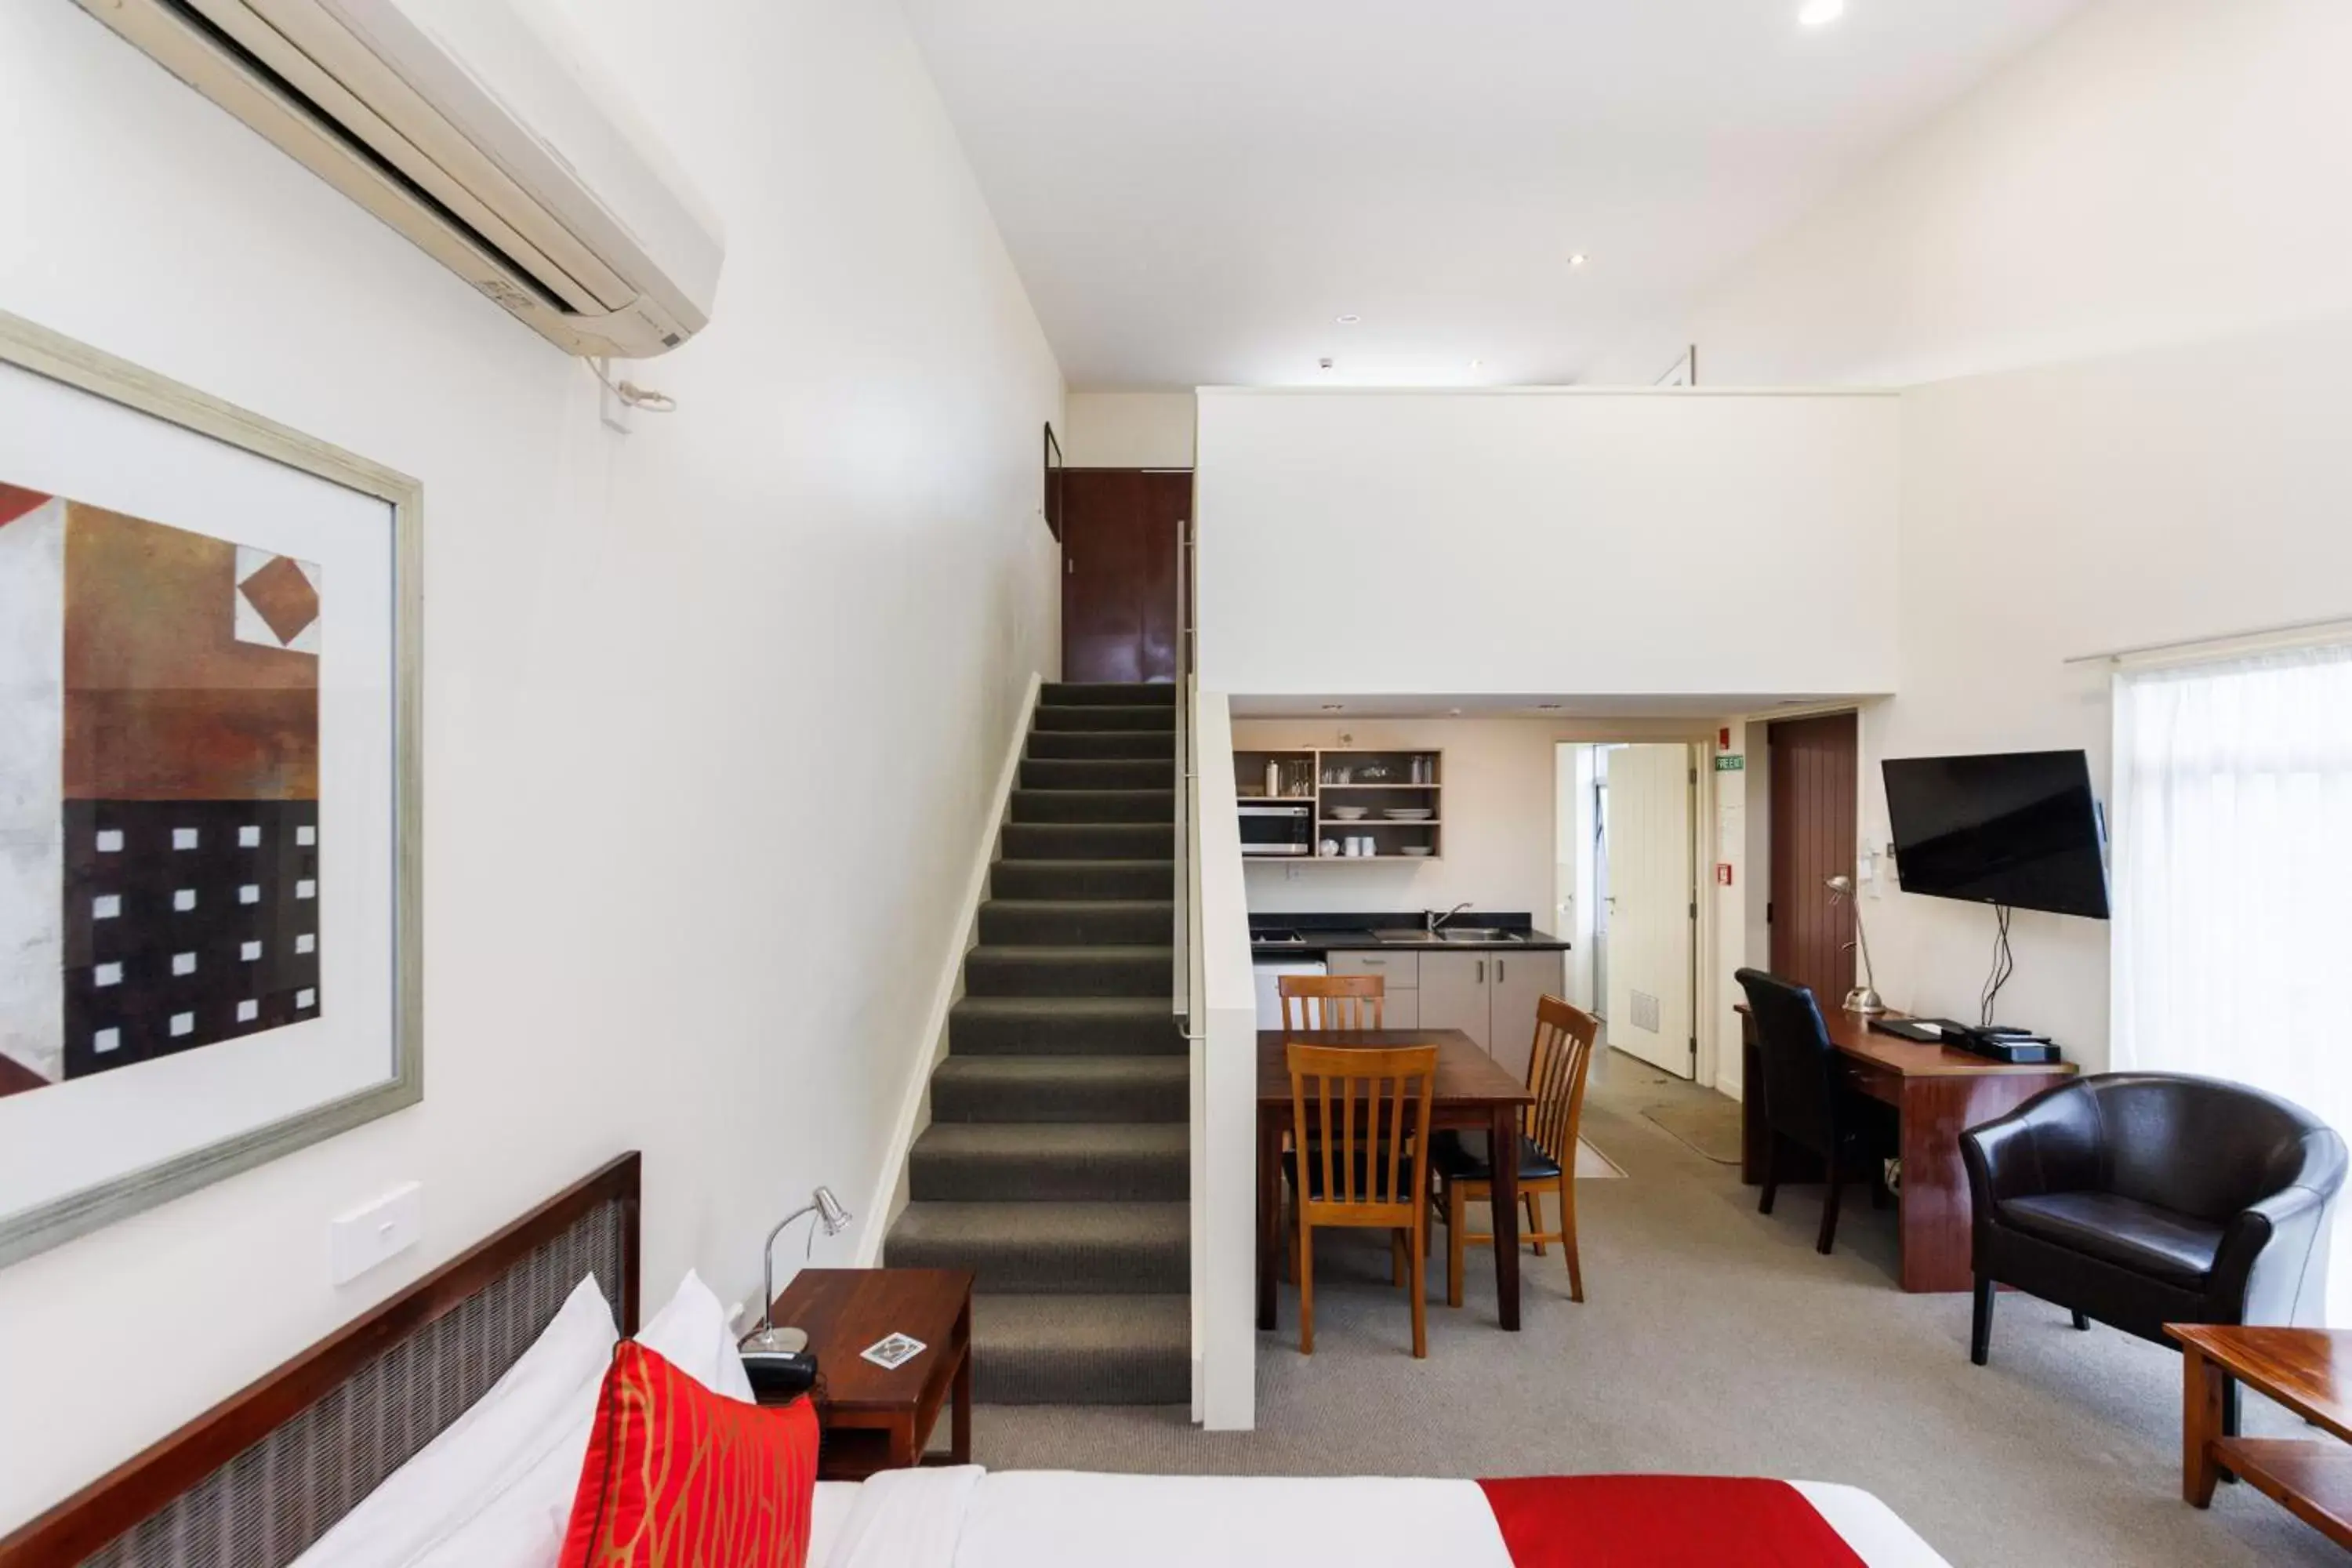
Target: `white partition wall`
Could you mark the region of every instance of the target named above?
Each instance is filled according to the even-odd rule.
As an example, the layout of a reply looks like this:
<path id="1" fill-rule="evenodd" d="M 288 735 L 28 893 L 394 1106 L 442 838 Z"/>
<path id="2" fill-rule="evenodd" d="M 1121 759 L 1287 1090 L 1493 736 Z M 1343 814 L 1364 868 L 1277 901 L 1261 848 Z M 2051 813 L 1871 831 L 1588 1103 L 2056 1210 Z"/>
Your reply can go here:
<path id="1" fill-rule="evenodd" d="M 1231 692 L 1701 694 L 1884 692 L 1892 689 L 1899 429 L 1898 400 L 1877 393 L 1586 392 L 1575 389 L 1418 392 L 1203 389 L 1198 405 L 1199 667 L 1203 687 Z"/>
<path id="2" fill-rule="evenodd" d="M 1255 1000 L 1235 795 L 1231 721 L 1225 694 L 1198 689 L 1193 701 L 1192 804 L 1194 808 L 1190 1033 L 1192 1070 L 1192 1176 L 1195 1415 L 1210 1429 L 1244 1429 L 1255 1426 Z"/>

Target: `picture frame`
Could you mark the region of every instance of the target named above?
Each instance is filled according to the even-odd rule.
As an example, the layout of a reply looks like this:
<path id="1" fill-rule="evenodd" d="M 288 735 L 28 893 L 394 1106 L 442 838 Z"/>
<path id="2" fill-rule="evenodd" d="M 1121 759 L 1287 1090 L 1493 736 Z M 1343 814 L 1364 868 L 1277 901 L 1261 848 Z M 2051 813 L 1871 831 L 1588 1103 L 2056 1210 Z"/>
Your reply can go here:
<path id="1" fill-rule="evenodd" d="M 421 664 L 422 607 L 422 486 L 408 476 L 11 314 L 0 311 L 0 392 L 24 406 L 54 407 L 59 431 L 104 430 L 143 449 L 116 458 L 130 472 L 143 459 L 156 468 L 233 475 L 278 493 L 331 500 L 328 522 L 304 515 L 300 527 L 332 535 L 343 517 L 363 518 L 382 537 L 333 536 L 336 550 L 368 567 L 363 573 L 299 561 L 281 542 L 277 554 L 218 534 L 192 531 L 172 519 L 49 484 L 46 494 L 65 533 L 51 549 L 61 581 L 73 559 L 67 545 L 101 526 L 133 538 L 187 542 L 190 552 L 216 565 L 233 549 L 236 563 L 230 587 L 238 643 L 262 646 L 230 649 L 225 658 L 268 657 L 290 665 L 300 652 L 312 655 L 307 736 L 309 791 L 283 790 L 284 799 L 236 796 L 226 802 L 230 822 L 306 806 L 307 831 L 252 826 L 205 831 L 217 845 L 251 846 L 266 832 L 305 850 L 244 850 L 296 878 L 286 896 L 317 902 L 289 910 L 285 921 L 324 930 L 282 945 L 311 965 L 306 990 L 266 1003 L 241 1000 L 221 1009 L 218 1028 L 169 1042 L 148 1057 L 126 1050 L 127 1062 L 78 1078 L 65 1072 L 26 1091 L 0 1094 L 0 1142 L 37 1154 L 0 1162 L 0 1268 L 419 1102 L 423 1093 Z M 191 1073 L 226 1074 L 231 1068 L 239 1076 L 205 1084 L 213 1093 L 191 1097 L 180 1127 L 170 1128 L 171 1105 L 155 1106 L 164 1079 L 178 1089 Z M 265 899 L 257 887 L 238 887 L 206 905 L 215 928 L 236 914 L 238 902 L 272 909 L 278 893 L 275 883 Z M 174 714 L 175 729 L 114 737 L 114 752 L 175 745 L 198 715 Z M 0 702 L 25 710 L 44 689 L 26 672 L 0 668 Z M 64 1014 L 89 1003 L 89 972 L 112 970 L 98 985 L 121 983 L 124 964 L 85 965 L 79 1004 L 70 973 L 58 981 Z M 77 875 L 69 862 L 58 897 L 61 952 L 72 952 Z M 0 721 L 0 765 L 28 769 L 33 752 L 20 722 L 14 734 Z M 279 595 L 299 601 L 248 637 L 247 624 L 270 616 L 261 567 L 246 575 L 247 559 L 267 563 Z M 190 784 L 166 813 L 220 816 L 219 800 L 187 802 L 206 792 Z M 139 1114 L 120 1117 L 103 1098 L 142 1073 L 154 1079 L 136 1083 Z M 304 1041 L 303 1071 L 267 1076 L 289 1040 Z M 73 722 L 60 720 L 59 772 L 70 774 L 74 765 Z M 20 877 L 14 906 L 0 900 L 0 915 L 38 916 Z M 25 1179 L 37 1157 L 69 1168 L 38 1182 Z M 50 681 L 61 709 L 78 700 L 70 677 Z M 153 904 L 160 910 L 190 910 L 197 896 L 193 890 Z M 22 972 L 16 989 L 0 993 L 0 1009 L 32 994 Z M 365 742 L 351 749 L 363 763 L 347 763 L 336 746 L 362 731 Z M 123 847 L 123 832 L 92 834 L 98 847 Z M 86 1151 L 91 1126 L 107 1129 L 108 1148 Z M 347 693 L 327 674 L 343 667 L 357 673 Z M 166 1024 L 148 1021 L 166 1002 L 136 1015 L 160 1039 Z M 198 829 L 189 828 L 163 847 L 194 848 Z M 230 647 L 217 627 L 228 611 L 208 607 L 218 647 Z M 169 1033 L 182 1036 L 193 1008 L 169 1016 Z M 58 593 L 71 605 L 91 597 L 87 584 Z M 16 511 L 41 491 L 27 486 L 14 491 Z M 168 975 L 181 975 L 180 959 L 195 967 L 194 952 L 171 957 Z M 201 691 L 172 693 L 184 707 L 207 700 Z M 80 802 L 62 784 L 68 825 Z M 365 919 L 345 919 L 338 935 L 338 910 L 363 908 Z M 109 560 L 96 546 L 79 546 L 85 560 Z M 255 1082 L 273 1085 L 268 1092 L 238 1099 Z M 349 778 L 363 785 L 340 795 L 331 786 Z M 12 489 L 10 473 L 0 470 L 0 500 Z M 173 984 L 159 962 L 153 986 Z M 263 943 L 243 942 L 243 956 L 253 960 Z M 96 809 L 131 811 L 134 806 L 100 801 Z M 59 624 L 70 626 L 74 609 L 60 608 Z M 362 974 L 366 983 L 338 986 L 339 979 Z M 310 1068 L 316 1060 L 337 1064 L 333 1072 Z M 283 768 L 287 746 L 268 754 Z M 19 598 L 36 596 L 20 579 Z M 205 864 L 222 852 L 206 845 Z M 138 1139 L 152 1136 L 155 1158 Z M 34 1076 L 16 1067 L 17 1085 Z M 280 1015 L 299 1005 L 308 1016 Z M 261 981 L 234 981 L 258 991 Z M 0 644 L 0 667 L 11 654 Z M 133 805 L 152 810 L 146 795 Z M 337 606 L 353 607 L 338 621 Z"/>

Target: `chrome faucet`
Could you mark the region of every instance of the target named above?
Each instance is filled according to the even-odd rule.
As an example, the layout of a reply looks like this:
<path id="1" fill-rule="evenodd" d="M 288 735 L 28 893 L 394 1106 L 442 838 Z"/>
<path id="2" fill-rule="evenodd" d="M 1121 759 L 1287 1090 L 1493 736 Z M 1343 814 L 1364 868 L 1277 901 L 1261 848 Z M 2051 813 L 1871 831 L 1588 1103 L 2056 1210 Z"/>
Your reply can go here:
<path id="1" fill-rule="evenodd" d="M 1441 914 L 1432 911 L 1425 912 L 1425 931 L 1428 936 L 1434 938 L 1442 927 L 1455 916 L 1472 908 L 1473 901 L 1465 901 Z"/>

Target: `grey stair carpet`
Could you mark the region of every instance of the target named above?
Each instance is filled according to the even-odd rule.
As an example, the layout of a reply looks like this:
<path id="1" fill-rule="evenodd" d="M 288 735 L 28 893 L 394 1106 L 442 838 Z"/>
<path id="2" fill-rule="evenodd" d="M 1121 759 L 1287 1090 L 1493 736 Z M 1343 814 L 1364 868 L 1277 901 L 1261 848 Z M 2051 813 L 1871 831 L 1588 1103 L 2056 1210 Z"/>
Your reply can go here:
<path id="1" fill-rule="evenodd" d="M 1174 689 L 1170 686 L 1052 684 L 1041 695 L 959 1000 L 949 1016 L 949 1053 L 931 1081 L 931 1121 L 908 1155 L 909 1203 L 886 1238 L 885 1260 L 893 1266 L 963 1268 L 975 1271 L 974 1374 L 976 1397 L 996 1404 L 1181 1404 L 1190 1398 L 1189 1056 L 1171 1004 L 1174 877 Z"/>

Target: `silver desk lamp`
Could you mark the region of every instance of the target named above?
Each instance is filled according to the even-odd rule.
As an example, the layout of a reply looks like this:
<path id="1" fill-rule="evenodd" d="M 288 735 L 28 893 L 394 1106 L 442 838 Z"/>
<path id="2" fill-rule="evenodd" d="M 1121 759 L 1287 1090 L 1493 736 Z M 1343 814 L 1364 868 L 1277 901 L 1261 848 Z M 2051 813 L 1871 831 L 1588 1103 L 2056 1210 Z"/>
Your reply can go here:
<path id="1" fill-rule="evenodd" d="M 763 1255 L 763 1305 L 760 1329 L 740 1344 L 743 1354 L 797 1355 L 807 1348 L 807 1335 L 802 1329 L 776 1326 L 772 1321 L 773 1303 L 772 1258 L 774 1242 L 785 1228 L 799 1219 L 814 1213 L 824 1233 L 829 1237 L 839 1235 L 854 1218 L 827 1186 L 815 1187 L 811 1203 L 787 1215 L 769 1233 Z"/>
<path id="2" fill-rule="evenodd" d="M 1852 900 L 1854 934 L 1853 944 L 1858 950 L 1863 970 L 1862 983 L 1850 990 L 1843 1002 L 1844 1010 L 1865 1015 L 1875 1015 L 1885 1011 L 1883 1001 L 1874 988 L 1874 977 L 1869 957 L 1860 903 L 1853 879 L 1844 873 L 1827 878 L 1826 885 L 1832 894 L 1833 902 Z"/>

